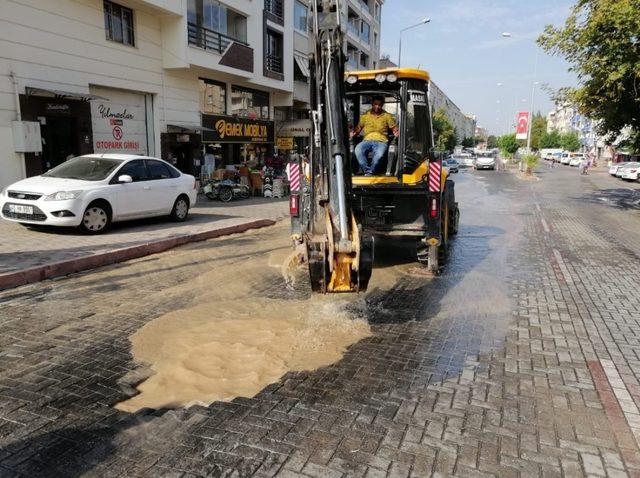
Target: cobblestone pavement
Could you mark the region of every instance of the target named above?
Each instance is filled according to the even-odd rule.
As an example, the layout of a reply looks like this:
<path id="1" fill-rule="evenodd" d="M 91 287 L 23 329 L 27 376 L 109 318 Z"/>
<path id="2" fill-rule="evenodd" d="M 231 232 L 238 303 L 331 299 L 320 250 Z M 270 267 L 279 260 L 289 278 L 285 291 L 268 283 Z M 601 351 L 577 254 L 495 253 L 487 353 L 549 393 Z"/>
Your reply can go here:
<path id="1" fill-rule="evenodd" d="M 640 219 L 638 211 L 591 199 L 598 180 L 560 169 L 540 172 L 541 182 L 522 182 L 510 174 L 462 172 L 455 177 L 457 194 L 462 208 L 462 224 L 445 273 L 436 279 L 412 275 L 408 250 L 399 243 L 382 243 L 368 295 L 342 297 L 354 315 L 368 318 L 374 335 L 353 345 L 340 362 L 318 370 L 290 373 L 255 396 L 179 410 L 146 410 L 130 415 L 111 406 L 136 393 L 133 387 L 151 372 L 132 360 L 128 336 L 163 313 L 201 303 L 266 297 L 283 301 L 308 297 L 306 289 L 285 290 L 277 268 L 267 266 L 269 254 L 287 248 L 287 225 L 179 248 L 162 254 L 63 279 L 27 286 L 0 294 L 0 474 L 11 476 L 440 476 L 640 476 L 640 439 L 639 282 Z M 224 287 L 230 273 L 244 280 L 249 291 Z M 248 259 L 264 258 L 265 268 L 246 268 Z"/>
<path id="2" fill-rule="evenodd" d="M 288 215 L 288 201 L 284 199 L 253 198 L 246 200 L 223 203 L 216 201 L 211 201 L 200 195 L 196 206 L 191 210 L 189 219 L 183 223 L 175 223 L 165 218 L 153 218 L 142 220 L 114 223 L 109 234 L 90 236 L 72 228 L 24 227 L 16 223 L 0 219 L 0 274 L 32 267 L 94 254 L 115 249 L 133 246 L 150 241 L 206 231 L 214 225 L 218 228 L 236 225 L 249 219 L 280 219 Z"/>

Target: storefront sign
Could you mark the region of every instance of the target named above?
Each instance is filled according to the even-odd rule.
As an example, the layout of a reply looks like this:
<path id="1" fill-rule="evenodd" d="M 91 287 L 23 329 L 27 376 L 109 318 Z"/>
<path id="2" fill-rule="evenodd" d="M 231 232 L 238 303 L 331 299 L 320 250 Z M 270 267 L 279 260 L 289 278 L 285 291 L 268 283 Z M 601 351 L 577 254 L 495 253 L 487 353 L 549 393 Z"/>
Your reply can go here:
<path id="1" fill-rule="evenodd" d="M 277 149 L 290 150 L 294 148 L 294 139 L 291 137 L 278 137 L 276 140 Z"/>
<path id="2" fill-rule="evenodd" d="M 97 100 L 91 101 L 91 109 L 94 153 L 121 153 L 148 154 L 147 147 L 147 116 L 145 106 L 145 94 L 100 87 L 98 91 L 91 92 L 109 99 L 109 101 Z"/>
<path id="3" fill-rule="evenodd" d="M 212 131 L 202 131 L 202 139 L 204 142 L 227 143 L 274 143 L 274 124 L 270 121 L 255 120 L 244 118 L 216 115 L 206 115 L 202 114 L 202 125 Z"/>
<path id="4" fill-rule="evenodd" d="M 308 118 L 299 120 L 287 121 L 279 124 L 277 131 L 278 136 L 287 137 L 309 137 L 311 132 L 311 122 Z"/>

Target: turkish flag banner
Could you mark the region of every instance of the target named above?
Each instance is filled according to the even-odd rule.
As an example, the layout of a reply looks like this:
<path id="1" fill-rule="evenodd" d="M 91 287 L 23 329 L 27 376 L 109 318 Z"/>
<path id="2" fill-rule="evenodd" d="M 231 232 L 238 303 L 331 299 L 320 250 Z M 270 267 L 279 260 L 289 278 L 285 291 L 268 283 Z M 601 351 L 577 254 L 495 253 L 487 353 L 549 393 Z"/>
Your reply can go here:
<path id="1" fill-rule="evenodd" d="M 516 135 L 516 139 L 527 139 L 528 135 L 529 123 L 529 112 L 519 112 L 517 118 Z"/>

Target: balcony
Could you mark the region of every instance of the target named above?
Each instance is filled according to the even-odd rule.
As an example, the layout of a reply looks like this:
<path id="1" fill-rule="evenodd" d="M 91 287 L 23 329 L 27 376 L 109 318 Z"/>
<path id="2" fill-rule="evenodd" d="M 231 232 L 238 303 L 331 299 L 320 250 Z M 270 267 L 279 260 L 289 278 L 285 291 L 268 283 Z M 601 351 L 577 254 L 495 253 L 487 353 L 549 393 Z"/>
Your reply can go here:
<path id="1" fill-rule="evenodd" d="M 294 101 L 306 104 L 310 104 L 310 88 L 307 82 L 298 81 L 294 81 L 294 86 L 293 97 Z"/>
<path id="2" fill-rule="evenodd" d="M 359 27 L 356 23 L 348 22 L 347 27 L 347 31 L 352 34 L 356 39 L 360 36 L 360 32 Z"/>
<path id="3" fill-rule="evenodd" d="M 188 24 L 188 41 L 189 45 L 193 45 L 204 49 L 213 51 L 219 54 L 223 53 L 231 43 L 235 42 L 247 46 L 247 43 L 215 31 L 214 31 L 190 22 Z"/>
<path id="4" fill-rule="evenodd" d="M 281 56 L 271 55 L 265 55 L 265 60 L 264 64 L 266 69 L 267 70 L 274 73 L 283 74 L 283 61 Z"/>
<path id="5" fill-rule="evenodd" d="M 277 24 L 284 25 L 284 9 L 282 0 L 264 0 L 264 8 L 267 19 L 272 21 Z"/>

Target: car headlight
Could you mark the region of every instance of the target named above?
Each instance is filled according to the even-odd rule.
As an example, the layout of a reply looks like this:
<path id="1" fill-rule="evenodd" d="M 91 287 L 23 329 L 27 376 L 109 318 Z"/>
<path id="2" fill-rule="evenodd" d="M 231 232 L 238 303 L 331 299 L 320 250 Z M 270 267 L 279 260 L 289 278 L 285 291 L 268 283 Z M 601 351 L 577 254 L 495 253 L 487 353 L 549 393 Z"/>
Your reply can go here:
<path id="1" fill-rule="evenodd" d="M 77 190 L 75 191 L 59 191 L 46 196 L 45 196 L 44 200 L 49 201 L 69 200 L 78 198 L 83 191 Z"/>

